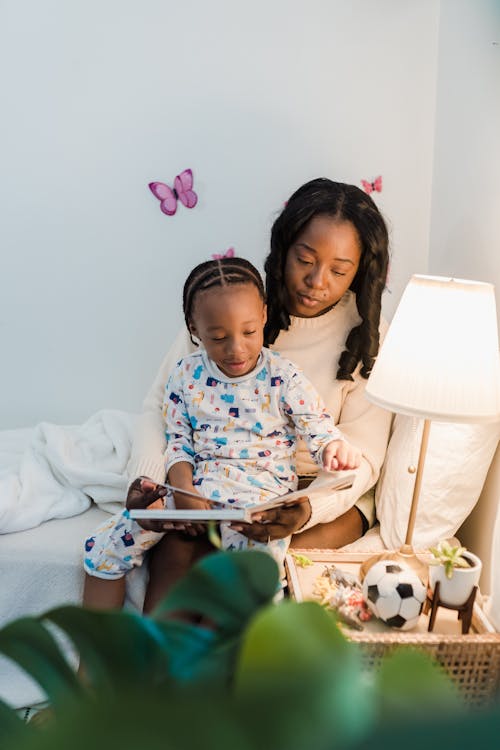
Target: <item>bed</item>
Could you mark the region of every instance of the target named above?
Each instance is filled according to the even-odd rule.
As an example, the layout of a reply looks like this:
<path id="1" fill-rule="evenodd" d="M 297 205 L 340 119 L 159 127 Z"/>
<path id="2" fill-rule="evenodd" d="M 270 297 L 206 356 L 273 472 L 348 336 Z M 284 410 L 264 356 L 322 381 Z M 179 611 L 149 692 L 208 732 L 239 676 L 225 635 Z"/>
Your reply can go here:
<path id="1" fill-rule="evenodd" d="M 19 617 L 38 614 L 60 604 L 80 604 L 83 590 L 82 541 L 105 518 L 121 506 L 128 485 L 127 468 L 136 415 L 103 409 L 82 425 L 64 426 L 44 423 L 33 428 L 0 432 L 0 627 Z M 442 538 L 457 535 L 484 559 L 483 593 L 490 590 L 489 574 L 498 496 L 498 468 L 500 456 L 497 450 L 500 429 L 498 425 L 433 425 L 414 541 L 417 549 L 424 549 L 434 537 Z M 350 551 L 379 551 L 400 543 L 411 495 L 411 478 L 406 472 L 409 434 L 414 435 L 414 425 L 396 416 L 384 465 L 375 492 L 379 522 L 362 539 L 343 549 Z M 0 698 L 16 708 L 32 705 L 44 699 L 37 686 L 7 660 L 0 656 Z M 145 566 L 128 576 L 126 606 L 141 610 L 148 572 Z M 400 524 L 394 520 L 396 504 L 399 509 Z"/>

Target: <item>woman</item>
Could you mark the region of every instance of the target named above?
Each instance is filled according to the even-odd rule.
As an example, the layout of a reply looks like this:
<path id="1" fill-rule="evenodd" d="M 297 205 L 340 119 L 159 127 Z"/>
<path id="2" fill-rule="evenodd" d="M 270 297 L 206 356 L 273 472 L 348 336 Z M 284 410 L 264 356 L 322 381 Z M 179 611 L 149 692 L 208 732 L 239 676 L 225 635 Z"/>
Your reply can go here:
<path id="1" fill-rule="evenodd" d="M 265 343 L 296 363 L 317 388 L 346 439 L 362 451 L 362 459 L 352 488 L 286 509 L 268 511 L 262 523 L 255 523 L 243 530 L 247 537 L 260 541 L 282 538 L 295 533 L 293 546 L 337 548 L 360 537 L 375 520 L 373 493 L 368 492 L 376 483 L 385 454 L 392 414 L 370 404 L 365 398 L 364 389 L 380 345 L 381 301 L 388 270 L 388 237 L 386 225 L 374 201 L 358 187 L 320 178 L 306 183 L 293 194 L 272 227 L 270 252 L 265 262 L 268 315 L 265 331 Z M 183 331 L 167 355 L 144 403 L 144 410 L 133 447 L 129 471 L 130 476 L 148 476 L 155 482 L 165 482 L 164 458 L 165 440 L 161 408 L 165 384 L 176 361 L 194 348 Z M 161 542 L 156 548 L 150 564 L 150 583 L 144 609 L 149 609 L 162 594 Z M 137 479 L 132 482 L 127 500 L 128 507 L 143 507 L 159 497 L 159 489 Z M 303 488 L 316 476 L 316 468 L 305 447 L 300 445 L 297 452 L 297 471 Z M 151 526 L 160 531 L 161 522 L 151 522 Z"/>

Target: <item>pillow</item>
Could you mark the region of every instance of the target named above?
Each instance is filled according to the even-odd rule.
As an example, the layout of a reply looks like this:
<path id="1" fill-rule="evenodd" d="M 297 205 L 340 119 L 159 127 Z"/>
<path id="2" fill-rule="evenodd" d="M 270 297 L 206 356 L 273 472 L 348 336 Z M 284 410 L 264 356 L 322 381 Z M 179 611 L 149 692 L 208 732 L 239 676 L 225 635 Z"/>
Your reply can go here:
<path id="1" fill-rule="evenodd" d="M 453 536 L 474 507 L 479 497 L 500 436 L 500 423 L 478 424 L 461 424 L 432 421 L 431 425 L 412 542 L 414 549 L 426 549 L 441 539 Z M 417 465 L 424 420 L 396 414 L 383 468 L 377 484 L 375 497 L 381 537 L 386 547 L 390 549 L 401 546 L 405 539 L 416 474 L 408 474 L 408 466 Z"/>
<path id="2" fill-rule="evenodd" d="M 497 631 L 500 632 L 500 509 L 497 515 L 494 528 L 491 567 L 491 594 L 486 603 L 485 608 L 486 613 Z"/>

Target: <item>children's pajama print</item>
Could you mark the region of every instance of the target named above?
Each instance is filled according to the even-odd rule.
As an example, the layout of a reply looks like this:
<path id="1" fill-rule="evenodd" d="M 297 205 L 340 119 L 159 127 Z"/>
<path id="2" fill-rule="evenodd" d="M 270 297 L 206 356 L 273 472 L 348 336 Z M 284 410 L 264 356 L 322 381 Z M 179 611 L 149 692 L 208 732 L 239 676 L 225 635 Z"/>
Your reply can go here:
<path id="1" fill-rule="evenodd" d="M 331 418 L 315 388 L 293 363 L 271 350 L 263 349 L 256 368 L 245 376 L 233 378 L 224 375 L 202 350 L 184 358 L 177 364 L 166 386 L 163 411 L 166 425 L 167 448 L 165 454 L 166 473 L 177 461 L 190 462 L 193 467 L 193 484 L 204 497 L 233 504 L 238 507 L 255 505 L 296 489 L 295 452 L 297 436 L 303 438 L 316 462 L 321 465 L 323 448 L 329 442 L 343 437 Z M 133 567 L 141 564 L 144 552 L 164 535 L 144 530 L 135 522 L 131 520 L 125 510 L 103 525 L 86 543 L 85 566 L 87 572 L 104 578 L 120 577 Z M 223 523 L 220 530 L 223 547 L 230 550 L 257 548 L 269 551 L 281 567 L 291 538 L 260 543 L 251 540 Z"/>

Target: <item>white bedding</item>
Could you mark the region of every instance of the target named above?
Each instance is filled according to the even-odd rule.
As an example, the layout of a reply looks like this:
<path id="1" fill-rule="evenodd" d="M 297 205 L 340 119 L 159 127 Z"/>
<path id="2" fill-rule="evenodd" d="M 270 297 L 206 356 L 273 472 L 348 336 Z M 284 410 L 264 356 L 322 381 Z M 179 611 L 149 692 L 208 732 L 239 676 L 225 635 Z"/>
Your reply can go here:
<path id="1" fill-rule="evenodd" d="M 136 415 L 114 410 L 102 410 L 81 425 L 69 426 L 42 423 L 31 429 L 0 431 L 0 533 L 15 532 L 31 528 L 51 519 L 70 517 L 81 513 L 89 507 L 92 499 L 104 509 L 113 512 L 124 499 L 128 482 L 126 473 Z"/>
<path id="2" fill-rule="evenodd" d="M 0 535 L 0 626 L 25 615 L 37 615 L 55 606 L 81 603 L 84 577 L 82 563 L 84 538 L 110 513 L 123 504 L 128 482 L 126 470 L 136 415 L 105 409 L 95 414 L 82 425 L 68 426 L 42 423 L 33 428 L 5 431 L 0 431 Z M 0 698 L 17 707 L 45 699 L 38 687 L 7 659 L 0 657 Z M 146 571 L 139 570 L 128 580 L 127 591 L 133 605 L 141 609 L 145 586 Z"/>
<path id="3" fill-rule="evenodd" d="M 0 540 L 0 627 L 20 617 L 40 614 L 54 607 L 69 604 L 80 604 L 83 590 L 84 575 L 82 562 L 84 539 L 109 515 L 92 503 L 90 508 L 83 513 L 65 520 L 52 520 L 36 528 L 4 535 Z M 46 699 L 35 683 L 30 680 L 10 661 L 0 656 L 0 698 L 15 707 L 22 707 Z M 134 569 L 127 579 L 127 606 L 141 610 L 147 578 L 147 569 Z"/>

